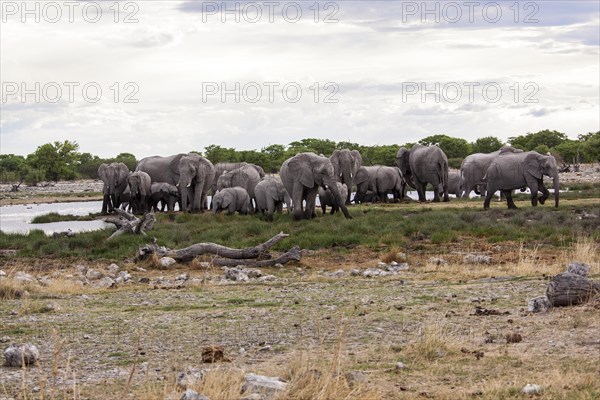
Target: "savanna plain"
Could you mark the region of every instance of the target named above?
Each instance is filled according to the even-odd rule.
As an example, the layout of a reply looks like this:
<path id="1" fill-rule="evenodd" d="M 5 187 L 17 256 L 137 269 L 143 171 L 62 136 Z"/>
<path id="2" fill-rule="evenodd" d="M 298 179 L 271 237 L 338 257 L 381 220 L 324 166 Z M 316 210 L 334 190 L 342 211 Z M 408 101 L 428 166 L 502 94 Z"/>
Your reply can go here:
<path id="1" fill-rule="evenodd" d="M 272 224 L 256 216 L 160 213 L 148 237 L 128 234 L 107 242 L 108 231 L 96 231 L 52 238 L 37 230 L 27 235 L 1 233 L 0 267 L 7 275 L 0 278 L 0 336 L 3 348 L 12 343 L 27 342 L 37 345 L 41 355 L 37 366 L 25 369 L 0 367 L 0 399 L 179 399 L 187 387 L 213 400 L 241 399 L 251 394 L 242 390 L 245 374 L 252 373 L 281 378 L 288 385 L 264 398 L 280 399 L 496 399 L 529 397 L 521 391 L 529 383 L 542 387 L 536 398 L 561 399 L 600 399 L 600 302 L 594 300 L 579 306 L 555 308 L 546 313 L 529 313 L 527 300 L 544 294 L 549 279 L 574 261 L 590 264 L 592 280 L 600 278 L 600 187 L 598 183 L 573 184 L 561 197 L 560 207 L 531 206 L 525 195 L 516 196 L 519 210 L 507 210 L 505 203 L 495 202 L 490 210 L 483 210 L 481 199 L 433 203 L 364 204 L 349 207 L 353 219 L 319 213 L 315 220 L 295 222 L 289 214 L 276 215 Z M 159 245 L 177 249 L 199 242 L 212 242 L 235 248 L 252 247 L 269 239 L 281 231 L 290 235 L 271 249 L 275 256 L 296 245 L 302 247 L 302 260 L 260 270 L 255 279 L 232 281 L 210 255 L 163 269 L 156 258 L 135 262 L 138 248 L 155 237 Z M 90 269 L 110 277 L 127 270 L 128 280 L 104 288 L 89 275 Z M 203 362 L 203 349 L 212 346 L 223 350 L 223 357 L 215 363 Z M 16 279 L 19 271 L 34 277 L 29 283 Z"/>

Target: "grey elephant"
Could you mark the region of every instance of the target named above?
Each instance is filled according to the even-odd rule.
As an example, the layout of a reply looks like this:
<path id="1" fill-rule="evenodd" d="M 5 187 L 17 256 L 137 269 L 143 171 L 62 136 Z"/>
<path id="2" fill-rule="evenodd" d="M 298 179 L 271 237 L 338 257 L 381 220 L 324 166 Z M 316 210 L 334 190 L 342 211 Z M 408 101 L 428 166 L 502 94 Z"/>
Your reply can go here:
<path id="1" fill-rule="evenodd" d="M 150 200 L 152 208 L 155 211 L 174 211 L 176 203 L 180 202 L 180 196 L 178 188 L 175 186 L 165 182 L 155 182 L 151 184 L 151 195 Z M 159 207 L 159 202 L 160 204 L 160 210 Z"/>
<path id="2" fill-rule="evenodd" d="M 234 163 L 226 162 L 215 163 L 215 175 L 212 187 L 212 193 L 216 193 L 217 189 L 217 183 L 218 179 L 224 172 L 229 171 L 245 166 L 251 166 L 256 170 L 259 175 L 261 179 L 265 177 L 265 173 L 262 167 L 255 164 L 244 162 L 238 162 Z"/>
<path id="3" fill-rule="evenodd" d="M 429 183 L 433 186 L 434 202 L 440 202 L 440 196 L 438 192 L 438 188 L 441 184 L 443 191 L 443 201 L 449 201 L 447 188 L 448 180 L 448 161 L 446 156 L 442 150 L 436 145 L 430 146 L 424 146 L 417 143 L 409 150 L 402 146 L 398 151 L 396 162 L 407 184 L 417 190 L 419 201 L 423 203 L 426 199 L 425 194 L 427 184 Z"/>
<path id="4" fill-rule="evenodd" d="M 251 165 L 247 164 L 230 171 L 226 171 L 218 178 L 217 185 L 217 191 L 220 191 L 225 188 L 234 187 L 238 186 L 244 188 L 249 195 L 251 200 L 250 207 L 250 212 L 254 212 L 254 208 L 252 204 L 252 200 L 255 199 L 255 188 L 261 179 L 258 171 Z"/>
<path id="5" fill-rule="evenodd" d="M 178 187 L 180 191 L 182 210 L 187 211 L 202 211 L 206 208 L 206 195 L 214 180 L 214 167 L 210 161 L 203 157 L 192 153 L 190 154 L 178 154 L 167 157 L 154 156 L 145 158 L 139 161 L 136 167 L 136 171 L 140 170 L 149 174 L 153 182 L 165 182 Z"/>
<path id="6" fill-rule="evenodd" d="M 103 199 L 101 212 L 104 214 L 120 206 L 121 200 L 120 198 L 128 185 L 127 179 L 130 172 L 127 166 L 123 163 L 113 163 L 109 164 L 103 163 L 98 167 L 98 175 L 103 182 Z"/>
<path id="7" fill-rule="evenodd" d="M 130 190 L 130 203 L 132 206 L 134 214 L 141 214 L 149 211 L 151 191 L 151 180 L 150 175 L 142 171 L 137 171 L 128 175 L 128 182 Z"/>
<path id="8" fill-rule="evenodd" d="M 542 205 L 549 196 L 549 192 L 545 187 L 543 183 L 543 175 L 551 177 L 553 181 L 555 204 L 557 208 L 559 204 L 559 178 L 556 160 L 550 155 L 543 155 L 534 151 L 518 153 L 505 153 L 496 158 L 489 166 L 483 179 L 486 184 L 486 195 L 484 203 L 484 208 L 489 208 L 490 202 L 493 195 L 497 190 L 501 190 L 506 197 L 509 209 L 515 209 L 517 208 L 512 199 L 512 191 L 527 186 L 531 192 L 531 200 L 532 206 L 537 206 L 538 200 Z M 538 199 L 538 191 L 542 191 L 542 196 Z"/>
<path id="9" fill-rule="evenodd" d="M 330 158 L 331 161 L 334 168 L 335 177 L 342 183 L 347 185 L 348 191 L 345 202 L 346 205 L 350 204 L 350 197 L 355 181 L 356 174 L 362 165 L 362 158 L 359 151 L 355 150 L 344 149 L 342 150 L 335 150 Z"/>
<path id="10" fill-rule="evenodd" d="M 326 189 L 319 187 L 318 190 L 319 200 L 321 208 L 325 215 L 327 206 L 331 206 L 330 214 L 334 214 L 339 211 L 339 205 L 334 201 L 334 197 L 330 188 Z M 348 189 L 346 185 L 336 181 L 336 185 L 340 194 L 342 198 L 346 198 L 348 191 Z"/>
<path id="11" fill-rule="evenodd" d="M 266 176 L 259 181 L 255 188 L 256 211 L 264 214 L 266 212 L 268 221 L 272 221 L 274 212 L 282 213 L 283 205 L 285 202 L 288 213 L 292 211 L 292 203 L 291 198 L 279 176 Z"/>
<path id="12" fill-rule="evenodd" d="M 373 186 L 373 191 L 378 199 L 386 204 L 389 201 L 388 194 L 392 194 L 395 200 L 404 198 L 406 184 L 402 176 L 400 169 L 396 167 L 383 166 L 377 165 L 379 166 L 373 166 L 372 178 L 374 183 Z"/>
<path id="13" fill-rule="evenodd" d="M 125 191 L 121 194 L 119 207 L 123 210 L 130 212 L 132 212 L 131 196 L 131 192 L 129 186 L 125 187 Z"/>
<path id="14" fill-rule="evenodd" d="M 371 166 L 361 166 L 357 171 L 356 175 L 354 180 L 356 185 L 356 192 L 354 196 L 353 200 L 355 204 L 366 202 L 376 202 L 376 196 L 374 194 L 375 186 L 373 177 L 377 167 Z M 371 195 L 367 198 L 366 196 L 370 191 Z"/>
<path id="15" fill-rule="evenodd" d="M 248 214 L 250 205 L 250 196 L 244 188 L 238 186 L 221 189 L 213 196 L 212 205 L 214 214 L 226 209 L 228 214 L 234 214 L 236 211 L 243 215 Z"/>
<path id="16" fill-rule="evenodd" d="M 461 197 L 462 193 L 461 180 L 462 182 L 461 175 L 460 171 L 453 170 L 448 172 L 448 194 L 452 194 L 459 198 Z M 442 188 L 438 188 L 440 195 L 443 195 Z"/>
<path id="17" fill-rule="evenodd" d="M 511 146 L 505 145 L 500 149 L 491 153 L 475 153 L 468 156 L 461 162 L 461 188 L 462 190 L 461 197 L 468 198 L 471 191 L 475 191 L 476 194 L 485 195 L 485 191 L 480 188 L 486 187 L 483 178 L 490 164 L 499 156 L 506 153 L 520 153 L 524 152 Z"/>
<path id="18" fill-rule="evenodd" d="M 298 220 L 303 218 L 308 219 L 316 217 L 315 206 L 318 191 L 318 187 L 330 187 L 334 200 L 340 208 L 346 218 L 352 218 L 345 205 L 345 199 L 341 195 L 337 187 L 336 182 L 335 170 L 329 158 L 319 156 L 314 153 L 307 152 L 298 154 L 283 162 L 280 171 L 280 175 L 284 186 L 292 198 L 294 219 Z"/>

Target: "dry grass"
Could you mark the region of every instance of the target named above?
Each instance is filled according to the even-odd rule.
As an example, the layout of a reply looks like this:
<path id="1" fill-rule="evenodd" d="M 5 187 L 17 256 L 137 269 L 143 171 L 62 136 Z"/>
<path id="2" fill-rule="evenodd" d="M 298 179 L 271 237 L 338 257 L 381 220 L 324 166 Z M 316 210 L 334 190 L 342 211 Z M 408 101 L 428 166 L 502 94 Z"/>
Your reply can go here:
<path id="1" fill-rule="evenodd" d="M 27 297 L 32 293 L 38 292 L 39 287 L 33 284 L 29 283 L 25 283 L 19 282 L 9 278 L 2 278 L 0 281 L 0 300 L 8 300 L 19 299 Z"/>
<path id="2" fill-rule="evenodd" d="M 404 263 L 408 261 L 408 257 L 407 257 L 406 253 L 402 252 L 400 248 L 395 246 L 394 246 L 386 253 L 381 257 L 381 260 L 386 263 L 396 262 L 399 263 Z"/>

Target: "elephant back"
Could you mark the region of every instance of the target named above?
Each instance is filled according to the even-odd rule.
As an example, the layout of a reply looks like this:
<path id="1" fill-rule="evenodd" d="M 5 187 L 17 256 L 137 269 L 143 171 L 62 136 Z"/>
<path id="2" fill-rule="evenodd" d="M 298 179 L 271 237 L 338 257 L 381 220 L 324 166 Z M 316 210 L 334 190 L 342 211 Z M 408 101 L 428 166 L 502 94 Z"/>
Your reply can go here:
<path id="1" fill-rule="evenodd" d="M 179 162 L 182 157 L 186 155 L 186 154 L 181 153 L 167 157 L 157 156 L 146 157 L 140 160 L 136 166 L 135 171 L 142 171 L 147 173 L 150 177 L 152 182 L 165 182 L 175 186 L 179 180 Z"/>

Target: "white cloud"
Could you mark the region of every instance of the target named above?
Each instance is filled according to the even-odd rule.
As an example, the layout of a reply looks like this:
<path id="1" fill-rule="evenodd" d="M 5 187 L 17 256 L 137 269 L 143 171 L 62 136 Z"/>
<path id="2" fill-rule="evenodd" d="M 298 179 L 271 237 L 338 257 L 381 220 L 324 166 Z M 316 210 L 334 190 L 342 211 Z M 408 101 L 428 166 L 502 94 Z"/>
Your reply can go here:
<path id="1" fill-rule="evenodd" d="M 109 17 L 94 25 L 79 20 L 74 23 L 23 23 L 13 20 L 2 24 L 0 68 L 3 82 L 26 82 L 29 88 L 35 82 L 80 82 L 74 101 L 21 103 L 19 96 L 2 105 L 0 145 L 3 153 L 29 153 L 39 145 L 52 140 L 78 140 L 82 150 L 109 157 L 125 150 L 141 156 L 199 150 L 212 143 L 240 149 L 257 149 L 275 143 L 285 144 L 309 136 L 371 144 L 399 144 L 442 132 L 470 139 L 492 134 L 502 138 L 547 128 L 562 130 L 571 136 L 600 129 L 598 108 L 600 85 L 598 38 L 599 21 L 592 2 L 542 2 L 538 14 L 539 24 L 515 24 L 509 18 L 493 25 L 479 18 L 475 23 L 421 23 L 415 19 L 402 23 L 401 2 L 352 2 L 339 3 L 338 24 L 314 23 L 306 2 L 302 21 L 292 25 L 278 18 L 275 23 L 203 23 L 196 3 L 140 2 L 135 24 L 114 23 L 106 5 L 103 12 Z M 263 98 L 256 103 L 234 101 L 231 94 L 223 104 L 216 95 L 202 102 L 203 82 L 226 82 L 228 88 L 253 82 L 263 87 Z M 402 92 L 407 82 L 445 85 L 454 82 L 460 85 L 464 95 L 456 104 L 443 97 L 438 104 L 431 94 L 422 103 L 420 93 L 403 98 Z M 295 81 L 304 89 L 301 101 L 292 105 L 281 98 L 281 86 Z M 93 105 L 82 100 L 81 85 L 95 81 L 102 89 L 102 100 Z M 497 104 L 482 97 L 481 88 L 487 83 L 497 83 L 503 91 Z M 339 84 L 338 103 L 322 103 L 327 81 Z M 123 86 L 133 81 L 139 88 L 137 104 L 122 103 L 123 97 L 133 92 Z M 269 103 L 264 82 L 279 82 L 274 101 Z M 468 101 L 466 82 L 479 82 L 474 101 Z M 321 101 L 315 104 L 310 86 L 319 82 Z M 118 81 L 120 102 L 114 103 L 115 85 Z M 523 102 L 529 93 L 537 103 Z M 537 91 L 524 87 L 529 82 L 535 83 Z M 513 97 L 518 83 L 519 99 Z"/>

